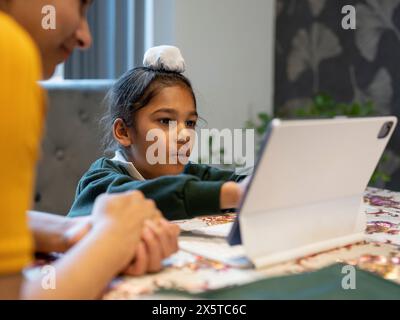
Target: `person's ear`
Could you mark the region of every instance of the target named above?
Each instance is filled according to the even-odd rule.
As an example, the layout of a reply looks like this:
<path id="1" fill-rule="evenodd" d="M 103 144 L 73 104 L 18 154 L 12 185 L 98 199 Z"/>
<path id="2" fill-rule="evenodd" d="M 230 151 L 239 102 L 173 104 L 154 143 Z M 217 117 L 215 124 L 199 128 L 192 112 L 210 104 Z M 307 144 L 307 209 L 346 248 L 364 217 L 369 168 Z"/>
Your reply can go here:
<path id="1" fill-rule="evenodd" d="M 133 143 L 133 139 L 132 135 L 128 129 L 128 128 L 125 123 L 122 119 L 119 118 L 114 121 L 113 128 L 113 133 L 114 137 L 119 144 L 124 147 L 128 147 L 132 145 Z"/>

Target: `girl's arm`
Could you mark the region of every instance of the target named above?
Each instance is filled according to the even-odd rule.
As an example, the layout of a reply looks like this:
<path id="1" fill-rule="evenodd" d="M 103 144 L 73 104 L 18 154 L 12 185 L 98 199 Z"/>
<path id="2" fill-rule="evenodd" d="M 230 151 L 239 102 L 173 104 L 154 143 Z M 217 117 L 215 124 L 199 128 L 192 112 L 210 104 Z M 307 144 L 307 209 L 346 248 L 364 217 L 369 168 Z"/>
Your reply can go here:
<path id="1" fill-rule="evenodd" d="M 189 163 L 185 168 L 184 173 L 192 175 L 198 177 L 203 181 L 230 181 L 239 182 L 245 179 L 247 177 L 244 175 L 238 175 L 232 170 L 218 169 L 220 168 L 213 167 L 206 165 L 201 164 Z"/>
<path id="2" fill-rule="evenodd" d="M 164 176 L 156 179 L 143 181 L 135 180 L 115 164 L 109 161 L 102 166 L 102 168 L 88 171 L 80 181 L 76 198 L 69 214 L 72 217 L 86 216 L 90 215 L 94 201 L 98 195 L 105 193 L 115 193 L 124 192 L 130 190 L 138 190 L 144 193 L 146 197 L 152 199 L 156 202 L 157 206 L 167 219 L 174 220 L 187 219 L 202 215 L 221 214 L 221 210 L 235 208 L 239 205 L 243 192 L 239 184 L 231 181 L 223 181 L 218 180 L 206 181 L 197 176 L 186 174 L 174 176 Z"/>

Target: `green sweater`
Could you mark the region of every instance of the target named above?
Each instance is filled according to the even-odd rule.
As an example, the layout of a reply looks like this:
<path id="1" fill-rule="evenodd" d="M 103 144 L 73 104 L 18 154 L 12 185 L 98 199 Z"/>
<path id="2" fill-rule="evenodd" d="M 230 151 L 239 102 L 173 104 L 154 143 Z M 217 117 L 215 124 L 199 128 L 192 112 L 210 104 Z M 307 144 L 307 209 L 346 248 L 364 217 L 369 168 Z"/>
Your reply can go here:
<path id="1" fill-rule="evenodd" d="M 222 185 L 227 181 L 234 181 L 238 182 L 246 176 L 235 175 L 233 171 L 222 170 L 205 165 L 191 164 L 186 165 L 183 173 L 176 176 L 163 176 L 156 179 L 140 181 L 132 177 L 123 165 L 106 158 L 101 158 L 92 164 L 88 172 L 84 174 L 79 183 L 77 188 L 75 200 L 68 215 L 70 217 L 77 217 L 90 215 L 96 198 L 103 193 L 119 193 L 134 190 L 140 190 L 147 198 L 152 199 L 156 202 L 157 206 L 167 219 L 174 220 L 187 219 L 202 215 L 221 213 L 220 206 L 220 193 Z"/>

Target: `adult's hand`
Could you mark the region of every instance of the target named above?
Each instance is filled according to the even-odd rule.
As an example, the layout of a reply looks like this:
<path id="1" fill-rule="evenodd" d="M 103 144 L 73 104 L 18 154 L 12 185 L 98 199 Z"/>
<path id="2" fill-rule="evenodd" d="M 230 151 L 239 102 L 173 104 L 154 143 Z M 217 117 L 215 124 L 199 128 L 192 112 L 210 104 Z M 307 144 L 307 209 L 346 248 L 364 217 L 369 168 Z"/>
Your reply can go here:
<path id="1" fill-rule="evenodd" d="M 174 253 L 178 251 L 178 237 L 180 233 L 180 228 L 176 225 L 170 223 L 163 218 L 146 221 L 142 236 L 142 240 L 136 252 L 135 257 L 129 266 L 125 269 L 124 274 L 132 276 L 139 276 L 148 273 L 158 272 L 162 270 L 162 261 Z"/>
<path id="2" fill-rule="evenodd" d="M 118 243 L 119 248 L 115 249 L 125 251 L 125 258 L 121 262 L 121 271 L 125 268 L 134 257 L 136 252 L 139 248 L 139 244 L 141 240 L 146 220 L 152 220 L 161 218 L 161 213 L 157 208 L 153 200 L 146 199 L 141 192 L 136 191 L 115 195 L 102 195 L 97 199 L 93 208 L 92 217 L 93 229 L 99 229 L 106 233 L 108 237 L 113 237 L 113 243 Z"/>

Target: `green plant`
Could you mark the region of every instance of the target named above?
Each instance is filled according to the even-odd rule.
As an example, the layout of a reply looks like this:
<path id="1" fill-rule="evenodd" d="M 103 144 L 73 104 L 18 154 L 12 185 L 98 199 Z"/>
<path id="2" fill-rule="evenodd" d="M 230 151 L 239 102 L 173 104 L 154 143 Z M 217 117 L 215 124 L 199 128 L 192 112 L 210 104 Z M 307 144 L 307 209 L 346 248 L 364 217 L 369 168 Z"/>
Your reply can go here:
<path id="1" fill-rule="evenodd" d="M 282 114 L 278 111 L 276 116 L 284 118 L 309 118 L 328 118 L 340 116 L 355 117 L 359 117 L 372 116 L 377 114 L 373 104 L 371 101 L 364 103 L 355 102 L 351 103 L 338 103 L 330 96 L 326 94 L 317 94 L 312 100 L 310 104 L 293 110 L 288 114 Z M 273 117 L 272 117 L 266 113 L 258 113 L 256 121 L 248 120 L 245 127 L 255 129 L 257 137 L 257 149 L 260 149 L 260 144 L 268 126 Z M 389 174 L 382 169 L 389 160 L 388 154 L 385 152 L 381 159 L 379 164 L 370 181 L 370 185 L 375 185 L 390 182 L 391 178 Z"/>
<path id="2" fill-rule="evenodd" d="M 314 97 L 311 104 L 302 108 L 295 109 L 295 116 L 300 117 L 334 117 L 339 116 L 356 117 L 360 117 L 371 116 L 376 115 L 373 103 L 369 101 L 365 103 L 353 102 L 348 104 L 344 103 L 339 103 L 335 101 L 332 97 L 326 94 L 319 94 Z"/>

